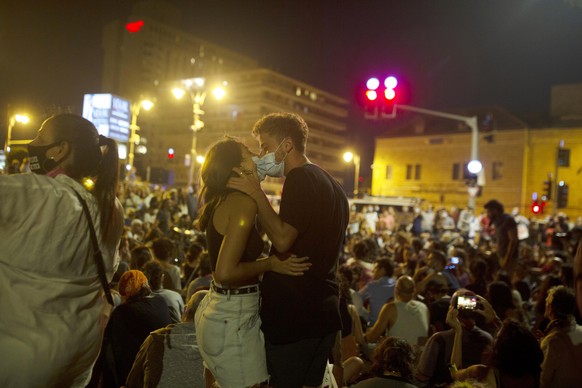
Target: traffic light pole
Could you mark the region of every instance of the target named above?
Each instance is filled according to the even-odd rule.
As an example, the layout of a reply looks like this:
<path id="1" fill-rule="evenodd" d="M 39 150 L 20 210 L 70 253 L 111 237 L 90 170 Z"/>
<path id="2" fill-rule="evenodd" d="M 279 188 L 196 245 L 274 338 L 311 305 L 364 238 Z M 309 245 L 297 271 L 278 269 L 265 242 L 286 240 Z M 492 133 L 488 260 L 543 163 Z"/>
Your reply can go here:
<path id="1" fill-rule="evenodd" d="M 382 118 L 395 118 L 397 110 L 414 112 L 431 116 L 440 117 L 463 122 L 468 125 L 471 129 L 472 136 L 471 141 L 471 149 L 470 160 L 478 160 L 478 133 L 477 116 L 463 116 L 437 111 L 405 105 L 399 105 L 395 104 L 391 114 L 386 114 L 382 113 Z M 469 199 L 468 206 L 473 209 L 475 208 L 475 195 L 469 190 Z"/>

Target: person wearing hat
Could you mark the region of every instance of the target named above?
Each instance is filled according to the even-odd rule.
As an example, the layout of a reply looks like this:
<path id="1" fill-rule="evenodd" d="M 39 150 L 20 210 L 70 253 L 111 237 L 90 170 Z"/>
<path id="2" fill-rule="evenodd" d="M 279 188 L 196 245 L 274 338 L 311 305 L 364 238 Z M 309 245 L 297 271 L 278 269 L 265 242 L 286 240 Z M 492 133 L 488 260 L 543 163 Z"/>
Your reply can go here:
<path id="1" fill-rule="evenodd" d="M 98 356 L 105 324 L 113 303 L 105 297 L 104 286 L 111 282 L 119 261 L 117 253 L 123 229 L 123 209 L 117 197 L 119 160 L 116 141 L 99 134 L 95 126 L 83 117 L 72 114 L 56 114 L 43 122 L 35 139 L 28 144 L 30 173 L 0 176 L 0 330 L 0 346 L 2 357 L 0 364 L 0 387 L 60 386 L 84 386 L 89 382 L 92 368 Z"/>
<path id="2" fill-rule="evenodd" d="M 122 304 L 114 310 L 106 328 L 102 351 L 103 381 L 105 387 L 118 387 L 123 385 L 131 369 L 134 360 L 143 342 L 151 332 L 166 326 L 172 322 L 168 306 L 164 299 L 152 294 L 146 275 L 138 270 L 129 270 L 122 275 L 119 282 L 119 292 L 122 298 Z"/>
<path id="3" fill-rule="evenodd" d="M 435 333 L 429 338 L 419 361 L 416 372 L 416 379 L 421 382 L 428 382 L 429 387 L 436 386 L 452 383 L 452 379 L 447 366 L 451 356 L 455 335 L 455 331 L 452 329 Z M 466 309 L 460 309 L 458 316 L 462 330 L 462 365 L 465 367 L 481 363 L 482 354 L 493 342 L 492 335 L 483 330 L 476 325 L 476 320 L 477 314 L 474 310 Z M 478 297 L 472 292 L 465 289 L 461 289 L 454 293 L 450 301 L 450 306 L 457 307 L 459 297 Z M 483 298 L 481 303 L 488 303 Z"/>

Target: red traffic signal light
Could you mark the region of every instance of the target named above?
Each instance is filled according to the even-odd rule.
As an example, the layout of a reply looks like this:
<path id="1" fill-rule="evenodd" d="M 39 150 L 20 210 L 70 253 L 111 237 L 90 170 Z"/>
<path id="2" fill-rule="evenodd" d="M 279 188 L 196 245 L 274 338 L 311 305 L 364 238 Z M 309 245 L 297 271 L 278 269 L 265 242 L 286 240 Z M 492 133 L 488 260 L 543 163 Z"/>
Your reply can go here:
<path id="1" fill-rule="evenodd" d="M 385 88 L 384 95 L 387 101 L 393 101 L 396 97 L 396 87 L 398 83 L 397 79 L 393 76 L 389 76 L 384 80 L 384 84 Z"/>
<path id="2" fill-rule="evenodd" d="M 375 101 L 377 98 L 377 92 L 374 90 L 367 90 L 366 93 L 366 98 L 370 101 Z"/>
<path id="3" fill-rule="evenodd" d="M 396 77 L 392 76 L 387 76 L 382 83 L 378 78 L 373 77 L 367 80 L 366 84 L 365 99 L 366 118 L 378 119 L 380 117 L 391 118 L 394 114 L 394 104 L 396 100 L 397 94 L 396 88 L 398 84 Z"/>
<path id="4" fill-rule="evenodd" d="M 173 159 L 174 157 L 174 150 L 173 148 L 169 148 L 168 150 L 168 154 L 167 155 L 168 159 Z"/>
<path id="5" fill-rule="evenodd" d="M 533 201 L 531 208 L 532 213 L 537 215 L 538 214 L 542 214 L 544 209 L 545 202 L 540 203 L 537 201 Z"/>

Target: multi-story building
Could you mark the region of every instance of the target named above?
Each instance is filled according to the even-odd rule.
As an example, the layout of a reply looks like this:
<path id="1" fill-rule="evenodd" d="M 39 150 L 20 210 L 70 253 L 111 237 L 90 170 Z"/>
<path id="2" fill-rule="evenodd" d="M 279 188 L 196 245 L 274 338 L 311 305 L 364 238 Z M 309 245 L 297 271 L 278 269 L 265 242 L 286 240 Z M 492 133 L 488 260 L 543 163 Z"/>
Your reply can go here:
<path id="1" fill-rule="evenodd" d="M 103 30 L 103 45 L 104 55 L 102 81 L 102 87 L 106 92 L 114 93 L 134 101 L 144 97 L 158 97 L 159 90 L 167 81 L 195 77 L 206 77 L 228 72 L 256 67 L 258 61 L 189 34 L 180 29 L 181 19 L 178 10 L 166 3 L 159 1 L 143 1 L 135 4 L 127 21 L 116 20 L 106 25 Z"/>
<path id="2" fill-rule="evenodd" d="M 188 182 L 192 140 L 193 102 L 189 97 L 177 102 L 169 91 L 182 80 L 197 77 L 205 78 L 205 89 L 196 90 L 206 93 L 202 117 L 204 128 L 196 133 L 196 154 L 204 154 L 210 145 L 225 135 L 240 137 L 251 149 L 258 150 L 256 142 L 251 135 L 252 125 L 263 115 L 273 112 L 296 112 L 306 119 L 311 131 L 307 149 L 308 158 L 320 165 L 341 181 L 344 167 L 340 154 L 345 142 L 347 111 L 347 101 L 310 85 L 264 68 L 259 68 L 256 61 L 193 36 L 177 28 L 180 16 L 165 4 L 150 1 L 137 5 L 129 19 L 130 25 L 117 21 L 110 24 L 104 29 L 104 43 L 105 55 L 103 81 L 103 90 L 135 101 L 141 97 L 155 98 L 156 102 L 154 109 L 139 116 L 140 135 L 147 143 L 147 154 L 136 155 L 135 164 L 141 177 L 182 186 Z M 219 102 L 212 99 L 210 89 L 214 83 L 227 83 L 225 98 Z M 269 178 L 264 187 L 276 195 L 281 185 Z M 172 159 L 167 156 L 170 147 L 174 152 Z"/>
<path id="3" fill-rule="evenodd" d="M 495 198 L 501 201 L 509 211 L 517 206 L 524 214 L 532 214 L 530 209 L 535 197 L 541 204 L 544 193 L 544 181 L 551 180 L 568 186 L 567 206 L 556 211 L 563 211 L 572 217 L 582 215 L 582 124 L 561 124 L 533 126 L 500 108 L 453 112 L 465 116 L 476 116 L 480 118 L 479 159 L 483 165 L 483 171 L 477 180 L 481 187 L 480 194 L 476 199 L 476 210 L 480 211 L 487 200 Z M 466 164 L 470 161 L 471 131 L 467 126 L 459 122 L 416 115 L 412 115 L 403 122 L 393 124 L 387 135 L 376 139 L 371 194 L 379 196 L 394 196 L 419 197 L 434 205 L 465 207 L 468 203 L 469 196 L 465 173 Z M 558 166 L 557 156 L 560 145 L 569 152 L 568 166 Z M 557 202 L 555 198 L 546 202 L 545 214 L 552 213 Z M 553 190 L 554 198 L 558 190 Z M 487 116 L 488 122 L 482 125 Z"/>
<path id="4" fill-rule="evenodd" d="M 307 147 L 307 153 L 310 160 L 324 168 L 340 181 L 343 177 L 344 165 L 341 159 L 341 151 L 345 143 L 347 108 L 346 100 L 270 70 L 259 68 L 225 74 L 220 79 L 228 83 L 226 97 L 220 101 L 214 101 L 208 96 L 204 106 L 204 128 L 197 133 L 197 154 L 204 154 L 208 147 L 225 135 L 236 137 L 243 141 L 254 151 L 258 151 L 258 144 L 251 134 L 252 127 L 257 120 L 266 114 L 273 112 L 294 112 L 300 114 L 308 124 L 310 131 Z M 189 159 L 192 132 L 188 129 L 192 123 L 191 106 L 182 102 L 179 109 L 188 114 L 179 118 L 175 108 L 170 110 L 165 104 L 160 115 L 174 115 L 175 119 L 169 117 L 153 120 L 159 123 L 175 123 L 164 128 L 153 128 L 146 136 L 149 144 L 157 145 L 147 155 L 148 165 L 174 171 L 174 181 L 181 184 L 187 181 L 188 169 L 184 161 Z M 269 179 L 265 187 L 275 194 L 281 185 L 269 185 L 268 182 L 277 181 Z M 167 148 L 174 148 L 174 158 L 168 159 Z"/>

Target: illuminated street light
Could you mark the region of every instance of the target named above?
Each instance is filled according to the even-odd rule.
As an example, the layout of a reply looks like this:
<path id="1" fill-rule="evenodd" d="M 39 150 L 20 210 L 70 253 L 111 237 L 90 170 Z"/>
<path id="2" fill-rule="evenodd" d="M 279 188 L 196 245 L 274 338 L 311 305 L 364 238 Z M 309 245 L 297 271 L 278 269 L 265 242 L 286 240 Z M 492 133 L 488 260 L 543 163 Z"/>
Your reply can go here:
<path id="1" fill-rule="evenodd" d="M 205 159 L 206 158 L 202 155 L 197 155 L 196 158 L 196 162 L 200 164 L 201 166 L 204 163 Z"/>
<path id="2" fill-rule="evenodd" d="M 467 167 L 469 171 L 474 174 L 479 174 L 483 168 L 482 164 L 478 159 L 478 128 L 476 116 L 463 116 L 411 106 L 394 104 L 390 114 L 383 115 L 384 118 L 396 118 L 396 111 L 407 111 L 464 122 L 471 129 L 471 142 L 470 155 L 471 161 Z M 473 209 L 475 208 L 475 197 L 479 191 L 479 186 L 477 181 L 476 185 L 467 187 L 469 197 L 468 206 Z M 397 80 L 393 77 L 387 77 L 384 83 L 387 88 L 397 86 Z M 378 119 L 378 115 L 377 110 L 371 114 L 366 113 L 364 118 Z M 389 100 L 393 97 L 392 93 L 384 95 Z M 376 86 L 375 82 L 372 86 Z"/>
<path id="3" fill-rule="evenodd" d="M 350 163 L 353 161 L 355 167 L 354 176 L 354 188 L 353 193 L 355 199 L 358 195 L 359 182 L 360 160 L 360 156 L 349 151 L 348 151 L 343 154 L 343 158 L 346 163 Z"/>
<path id="4" fill-rule="evenodd" d="M 226 94 L 226 92 L 224 88 L 220 87 L 216 87 L 212 92 L 214 96 L 217 100 L 221 100 Z"/>
<path id="5" fill-rule="evenodd" d="M 7 131 L 7 135 L 4 148 L 5 153 L 11 152 L 10 151 L 10 144 L 16 142 L 11 142 L 12 132 L 13 127 L 18 123 L 22 124 L 26 124 L 30 121 L 30 117 L 28 115 L 24 114 L 14 114 L 16 115 L 12 115 L 9 119 L 9 123 Z"/>
<path id="6" fill-rule="evenodd" d="M 193 117 L 193 123 L 191 127 L 192 133 L 192 140 L 189 158 L 190 161 L 189 166 L 188 186 L 192 185 L 194 181 L 195 161 L 201 165 L 204 160 L 203 156 L 197 154 L 197 132 L 204 128 L 204 122 L 202 118 L 205 112 L 202 110 L 206 97 L 206 79 L 201 77 L 186 79 L 180 81 L 182 87 L 172 88 L 172 92 L 176 99 L 180 99 L 188 92 L 191 98 Z M 225 97 L 227 91 L 222 87 L 227 85 L 224 81 L 221 86 L 214 88 L 212 91 L 213 96 L 219 100 Z"/>
<path id="7" fill-rule="evenodd" d="M 176 99 L 180 99 L 184 96 L 186 92 L 184 89 L 175 87 L 177 88 L 173 88 L 172 91 L 173 94 Z"/>
<path id="8" fill-rule="evenodd" d="M 140 136 L 136 133 L 139 131 L 139 127 L 137 124 L 137 120 L 140 113 L 141 107 L 147 111 L 149 111 L 155 104 L 149 100 L 145 99 L 140 101 L 132 103 L 131 106 L 131 110 L 132 120 L 130 128 L 131 131 L 129 141 L 129 146 L 128 163 L 126 167 L 129 174 L 130 174 L 134 166 L 135 146 L 139 144 L 140 140 Z"/>
<path id="9" fill-rule="evenodd" d="M 478 160 L 472 160 L 468 163 L 467 167 L 468 171 L 472 174 L 478 174 L 481 172 L 482 168 L 482 163 Z"/>

